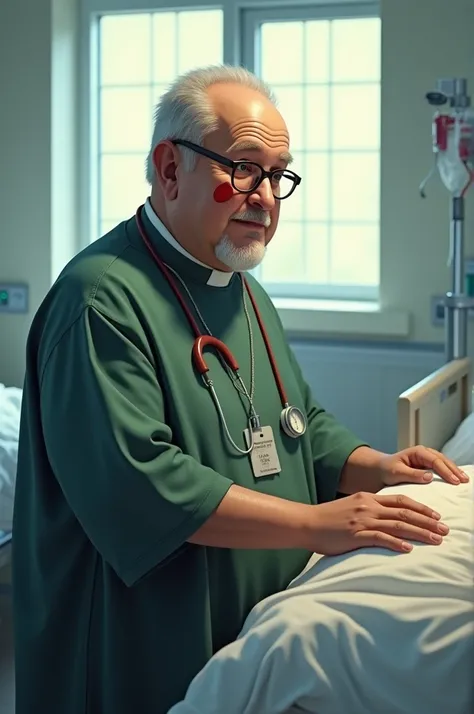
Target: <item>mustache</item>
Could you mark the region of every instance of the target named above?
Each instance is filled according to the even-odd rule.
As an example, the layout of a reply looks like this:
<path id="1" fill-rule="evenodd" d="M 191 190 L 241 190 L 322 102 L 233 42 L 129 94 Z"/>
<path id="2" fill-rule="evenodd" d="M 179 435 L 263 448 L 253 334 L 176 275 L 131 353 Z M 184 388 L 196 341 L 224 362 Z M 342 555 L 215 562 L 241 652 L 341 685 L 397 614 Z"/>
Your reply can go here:
<path id="1" fill-rule="evenodd" d="M 266 228 L 270 227 L 271 219 L 270 214 L 262 209 L 255 208 L 251 208 L 253 209 L 248 209 L 243 212 L 235 214 L 231 216 L 231 220 L 236 220 L 253 222 L 258 223 L 262 225 Z"/>

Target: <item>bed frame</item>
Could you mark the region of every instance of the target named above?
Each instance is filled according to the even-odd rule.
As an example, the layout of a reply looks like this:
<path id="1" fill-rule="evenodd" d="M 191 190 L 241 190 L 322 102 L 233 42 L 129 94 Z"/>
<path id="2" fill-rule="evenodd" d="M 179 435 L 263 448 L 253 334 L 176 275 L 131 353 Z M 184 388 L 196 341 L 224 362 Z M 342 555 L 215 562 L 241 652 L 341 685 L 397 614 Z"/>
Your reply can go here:
<path id="1" fill-rule="evenodd" d="M 472 388 L 471 359 L 465 358 L 451 361 L 400 395 L 398 399 L 398 450 L 421 444 L 435 449 L 440 450 L 453 435 L 463 420 L 470 414 L 472 407 Z"/>

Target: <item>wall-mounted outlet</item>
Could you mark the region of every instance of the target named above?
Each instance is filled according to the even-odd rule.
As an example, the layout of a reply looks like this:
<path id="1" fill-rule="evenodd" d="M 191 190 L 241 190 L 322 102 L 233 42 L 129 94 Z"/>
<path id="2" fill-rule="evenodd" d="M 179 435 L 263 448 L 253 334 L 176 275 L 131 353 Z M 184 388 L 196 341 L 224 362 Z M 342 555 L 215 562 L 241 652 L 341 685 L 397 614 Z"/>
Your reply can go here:
<path id="1" fill-rule="evenodd" d="M 10 313 L 23 314 L 28 312 L 28 286 L 24 284 L 0 283 L 0 313 Z"/>
<path id="2" fill-rule="evenodd" d="M 434 326 L 444 326 L 445 301 L 445 296 L 432 296 L 431 301 L 431 321 Z M 468 311 L 469 315 L 469 319 L 474 319 L 474 307 Z"/>

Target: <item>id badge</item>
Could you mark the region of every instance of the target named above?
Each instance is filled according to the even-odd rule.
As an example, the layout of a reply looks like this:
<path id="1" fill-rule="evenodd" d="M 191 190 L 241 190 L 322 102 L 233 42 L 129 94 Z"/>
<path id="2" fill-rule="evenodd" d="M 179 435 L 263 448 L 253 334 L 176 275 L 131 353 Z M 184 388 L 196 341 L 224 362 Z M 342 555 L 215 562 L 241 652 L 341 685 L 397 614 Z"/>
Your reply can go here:
<path id="1" fill-rule="evenodd" d="M 252 450 L 249 455 L 255 479 L 280 473 L 281 468 L 272 429 L 269 425 L 253 430 L 253 441 L 254 445 Z M 250 431 L 246 428 L 244 435 L 248 449 L 250 446 Z"/>

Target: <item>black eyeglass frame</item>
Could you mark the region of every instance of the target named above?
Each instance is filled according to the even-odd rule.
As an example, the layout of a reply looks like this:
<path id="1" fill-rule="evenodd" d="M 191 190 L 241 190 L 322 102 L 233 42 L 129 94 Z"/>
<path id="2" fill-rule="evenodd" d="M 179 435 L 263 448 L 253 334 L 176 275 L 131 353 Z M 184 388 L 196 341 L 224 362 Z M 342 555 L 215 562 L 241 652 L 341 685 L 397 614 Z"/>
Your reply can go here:
<path id="1" fill-rule="evenodd" d="M 277 200 L 284 200 L 290 197 L 301 182 L 301 177 L 293 171 L 286 169 L 275 169 L 267 172 L 259 163 L 249 160 L 232 160 L 219 154 L 187 140 L 176 139 L 171 141 L 175 145 L 180 145 L 185 147 L 222 165 L 232 169 L 231 181 L 234 189 L 238 192 L 244 194 L 249 194 L 254 192 L 267 177 L 270 181 L 270 185 L 272 185 L 272 179 L 275 174 L 290 174 L 289 178 L 293 179 L 293 186 L 289 193 L 283 197 L 273 196 Z M 242 163 L 257 166 L 261 173 L 261 177 L 254 187 L 248 190 L 242 190 L 235 185 L 234 178 L 238 165 Z"/>

